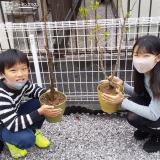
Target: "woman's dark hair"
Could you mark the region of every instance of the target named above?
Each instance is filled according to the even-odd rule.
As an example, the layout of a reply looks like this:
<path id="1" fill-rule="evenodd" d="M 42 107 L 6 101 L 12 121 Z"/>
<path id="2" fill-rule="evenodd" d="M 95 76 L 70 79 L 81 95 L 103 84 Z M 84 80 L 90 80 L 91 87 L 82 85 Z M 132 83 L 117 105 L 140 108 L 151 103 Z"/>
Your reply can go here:
<path id="1" fill-rule="evenodd" d="M 0 73 L 3 73 L 4 75 L 4 69 L 6 68 L 8 69 L 12 67 L 17 63 L 23 64 L 27 64 L 28 69 L 29 67 L 29 61 L 27 57 L 23 52 L 16 49 L 9 49 L 5 51 L 0 54 Z"/>
<path id="2" fill-rule="evenodd" d="M 148 53 L 152 54 L 156 56 L 159 54 L 160 54 L 160 39 L 158 37 L 151 35 L 146 35 L 137 40 L 133 47 L 133 51 L 134 51 L 135 47 L 138 47 L 137 53 L 139 53 L 145 51 Z M 160 99 L 160 63 L 158 62 L 151 71 L 150 76 L 151 76 L 150 83 L 150 89 L 151 89 L 153 94 L 153 98 L 155 98 Z M 134 68 L 134 91 L 139 95 L 145 90 L 144 83 L 144 74 L 140 73 Z M 133 55 L 133 53 L 132 52 L 132 57 Z"/>

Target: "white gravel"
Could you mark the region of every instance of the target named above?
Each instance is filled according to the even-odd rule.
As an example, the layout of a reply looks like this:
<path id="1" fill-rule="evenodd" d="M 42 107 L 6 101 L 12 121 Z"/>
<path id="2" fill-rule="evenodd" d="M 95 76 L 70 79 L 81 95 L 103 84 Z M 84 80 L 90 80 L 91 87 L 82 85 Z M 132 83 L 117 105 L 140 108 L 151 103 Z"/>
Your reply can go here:
<path id="1" fill-rule="evenodd" d="M 40 149 L 35 146 L 29 149 L 27 156 L 22 159 L 29 160 L 144 160 L 160 160 L 160 152 L 152 153 L 148 153 L 143 151 L 142 147 L 145 141 L 139 141 L 135 140 L 133 136 L 134 128 L 128 124 L 125 118 L 125 114 L 113 114 L 109 115 L 107 114 L 99 115 L 79 114 L 80 117 L 78 121 L 75 114 L 72 114 L 68 116 L 63 116 L 63 119 L 60 123 L 52 124 L 45 122 L 42 128 L 42 132 L 44 136 L 45 136 L 51 141 L 51 145 L 46 149 Z M 4 146 L 4 150 L 0 156 L 0 160 L 12 160 L 9 153 L 8 149 Z"/>

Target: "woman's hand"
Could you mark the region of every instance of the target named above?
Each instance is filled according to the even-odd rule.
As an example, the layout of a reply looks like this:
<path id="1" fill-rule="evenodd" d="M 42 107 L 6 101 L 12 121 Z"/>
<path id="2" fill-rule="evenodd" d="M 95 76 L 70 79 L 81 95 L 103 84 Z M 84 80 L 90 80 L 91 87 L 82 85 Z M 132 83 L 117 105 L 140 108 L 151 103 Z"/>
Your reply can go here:
<path id="1" fill-rule="evenodd" d="M 123 81 L 119 78 L 115 76 L 113 78 L 113 83 L 122 85 L 123 83 Z M 108 80 L 102 80 L 101 79 L 101 83 L 105 82 L 104 83 L 106 82 L 107 83 L 110 81 L 107 81 L 112 79 L 111 78 L 111 76 L 109 76 L 108 79 Z"/>
<path id="2" fill-rule="evenodd" d="M 41 106 L 38 110 L 39 114 L 42 115 L 48 116 L 51 117 L 55 117 L 60 114 L 61 114 L 62 110 L 61 108 L 55 109 L 54 110 L 54 106 L 45 105 Z"/>
<path id="3" fill-rule="evenodd" d="M 124 97 L 125 96 L 121 93 L 123 92 L 121 92 L 117 89 L 116 88 L 117 95 L 116 96 L 112 96 L 104 93 L 102 95 L 102 101 L 103 99 L 106 103 L 116 105 L 114 104 L 119 104 L 123 101 Z"/>

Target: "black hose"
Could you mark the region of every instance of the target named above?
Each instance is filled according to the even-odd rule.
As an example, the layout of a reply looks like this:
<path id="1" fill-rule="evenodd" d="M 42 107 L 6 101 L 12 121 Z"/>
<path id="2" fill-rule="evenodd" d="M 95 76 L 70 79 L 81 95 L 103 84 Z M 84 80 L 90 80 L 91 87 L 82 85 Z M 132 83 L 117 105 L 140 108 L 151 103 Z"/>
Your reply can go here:
<path id="1" fill-rule="evenodd" d="M 90 115 L 94 114 L 94 115 L 106 113 L 101 110 L 97 110 L 89 109 L 85 107 L 77 106 L 67 106 L 64 112 L 64 115 L 70 115 L 72 112 L 73 114 L 77 113 L 81 114 L 82 113 L 89 113 Z"/>

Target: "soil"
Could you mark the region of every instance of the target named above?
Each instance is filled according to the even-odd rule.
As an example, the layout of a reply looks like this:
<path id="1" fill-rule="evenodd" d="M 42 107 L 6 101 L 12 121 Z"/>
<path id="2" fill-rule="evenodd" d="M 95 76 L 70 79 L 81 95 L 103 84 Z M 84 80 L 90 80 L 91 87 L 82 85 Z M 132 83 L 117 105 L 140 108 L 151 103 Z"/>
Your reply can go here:
<path id="1" fill-rule="evenodd" d="M 43 97 L 42 95 L 40 100 L 41 102 L 42 103 L 48 105 L 54 105 L 52 106 L 58 105 L 62 103 L 66 100 L 66 98 L 63 94 L 58 92 L 54 92 L 54 99 L 50 99 L 52 98 L 50 95 L 50 93 L 46 94 L 44 94 Z"/>
<path id="2" fill-rule="evenodd" d="M 108 84 L 110 83 L 104 83 L 100 85 L 98 89 L 103 93 L 110 94 L 117 94 L 116 89 L 116 88 L 120 90 L 122 92 L 123 91 L 122 87 L 116 84 L 113 84 L 113 87 Z"/>

